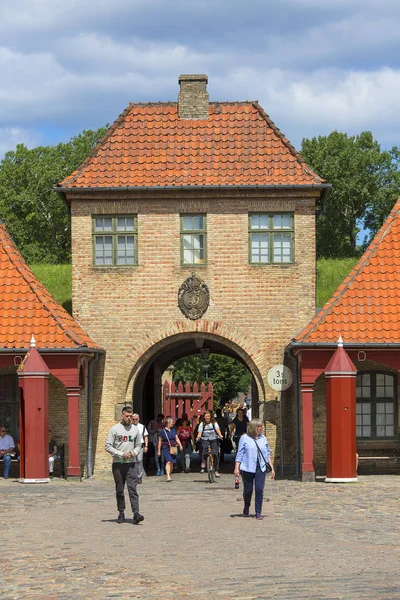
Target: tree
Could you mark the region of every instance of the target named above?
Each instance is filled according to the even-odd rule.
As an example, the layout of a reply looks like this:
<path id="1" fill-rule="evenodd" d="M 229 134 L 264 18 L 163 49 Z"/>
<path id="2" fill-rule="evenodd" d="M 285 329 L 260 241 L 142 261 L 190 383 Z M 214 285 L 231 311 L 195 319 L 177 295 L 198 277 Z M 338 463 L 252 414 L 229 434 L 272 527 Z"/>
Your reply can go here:
<path id="1" fill-rule="evenodd" d="M 357 236 L 361 224 L 363 228 L 370 228 L 372 235 L 387 215 L 399 194 L 400 186 L 398 163 L 399 159 L 399 152 L 396 147 L 389 151 L 382 151 L 379 144 L 368 130 L 352 137 L 334 130 L 329 136 L 321 136 L 311 139 L 303 139 L 301 153 L 311 168 L 333 186 L 324 206 L 318 206 L 319 212 L 317 219 L 317 257 L 336 257 L 353 256 L 357 254 Z"/>
<path id="2" fill-rule="evenodd" d="M 65 143 L 61 143 L 55 146 L 39 147 L 30 150 L 23 144 L 18 145 L 15 151 L 8 151 L 0 165 L 0 219 L 5 225 L 26 260 L 31 263 L 35 262 L 64 263 L 70 261 L 70 220 L 67 208 L 62 198 L 53 189 L 57 183 L 76 169 L 83 161 L 106 130 L 106 128 L 101 128 L 96 131 L 87 130 Z"/>
<path id="3" fill-rule="evenodd" d="M 175 383 L 190 381 L 192 383 L 205 381 L 205 363 L 208 367 L 208 380 L 213 383 L 214 397 L 214 404 L 217 407 L 237 396 L 238 392 L 247 392 L 251 384 L 251 373 L 243 364 L 232 358 L 215 354 L 210 354 L 206 362 L 198 355 L 186 357 L 175 362 L 172 376 Z"/>

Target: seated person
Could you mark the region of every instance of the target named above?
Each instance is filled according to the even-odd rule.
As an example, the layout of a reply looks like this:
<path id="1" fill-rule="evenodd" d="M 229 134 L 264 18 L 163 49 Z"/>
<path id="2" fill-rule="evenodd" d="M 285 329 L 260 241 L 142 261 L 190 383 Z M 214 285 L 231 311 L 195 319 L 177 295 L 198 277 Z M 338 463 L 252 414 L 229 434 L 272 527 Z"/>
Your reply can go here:
<path id="1" fill-rule="evenodd" d="M 16 455 L 15 454 L 15 444 L 13 439 L 10 435 L 6 434 L 6 429 L 4 425 L 0 425 L 0 458 L 2 458 L 4 463 L 4 478 L 7 479 L 9 478 L 9 474 L 11 463 L 12 456 Z"/>
<path id="2" fill-rule="evenodd" d="M 54 468 L 54 462 L 57 457 L 58 459 L 58 449 L 56 441 L 53 439 L 51 430 L 50 428 L 48 432 L 49 440 L 49 469 L 50 477 L 52 477 Z"/>

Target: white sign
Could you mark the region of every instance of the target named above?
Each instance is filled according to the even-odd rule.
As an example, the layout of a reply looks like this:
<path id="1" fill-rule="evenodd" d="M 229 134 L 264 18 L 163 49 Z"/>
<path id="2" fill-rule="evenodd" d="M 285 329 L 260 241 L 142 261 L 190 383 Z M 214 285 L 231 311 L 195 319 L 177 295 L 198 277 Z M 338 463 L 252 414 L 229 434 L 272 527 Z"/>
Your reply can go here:
<path id="1" fill-rule="evenodd" d="M 268 382 L 270 386 L 273 390 L 280 391 L 284 391 L 288 389 L 292 384 L 293 380 L 293 376 L 290 369 L 284 365 L 276 365 L 270 369 L 268 373 Z"/>

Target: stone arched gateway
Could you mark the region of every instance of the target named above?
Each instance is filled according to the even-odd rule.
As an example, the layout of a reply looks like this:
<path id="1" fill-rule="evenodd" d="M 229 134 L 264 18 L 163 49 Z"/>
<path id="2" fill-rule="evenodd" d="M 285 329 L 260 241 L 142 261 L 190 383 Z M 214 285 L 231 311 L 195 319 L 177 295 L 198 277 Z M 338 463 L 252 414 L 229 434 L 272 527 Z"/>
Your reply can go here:
<path id="1" fill-rule="evenodd" d="M 261 374 L 266 367 L 264 363 L 265 357 L 257 349 L 257 342 L 246 335 L 237 328 L 233 329 L 220 322 L 198 321 L 177 321 L 168 324 L 151 332 L 143 339 L 141 344 L 132 348 L 123 361 L 115 379 L 115 387 L 122 402 L 131 402 L 134 386 L 149 366 L 158 361 L 158 367 L 161 372 L 171 363 L 185 356 L 198 353 L 204 343 L 213 352 L 233 357 L 243 363 L 253 375 L 258 393 L 258 398 L 261 403 L 265 400 L 265 383 Z M 143 403 L 138 399 L 137 408 L 142 409 Z M 258 406 L 253 407 L 258 411 Z M 137 398 L 133 397 L 134 403 Z"/>
<path id="2" fill-rule="evenodd" d="M 252 374 L 252 406 L 254 416 L 259 414 L 259 403 L 264 401 L 265 395 L 265 387 L 258 367 L 249 355 L 239 346 L 228 339 L 215 334 L 196 332 L 187 332 L 168 337 L 152 346 L 151 353 L 147 360 L 139 359 L 132 370 L 126 394 L 126 401 L 132 401 L 135 408 L 146 420 L 153 414 L 161 411 L 161 375 L 169 365 L 179 359 L 189 355 L 199 354 L 200 348 L 207 348 L 210 352 L 232 357 L 243 363 Z"/>

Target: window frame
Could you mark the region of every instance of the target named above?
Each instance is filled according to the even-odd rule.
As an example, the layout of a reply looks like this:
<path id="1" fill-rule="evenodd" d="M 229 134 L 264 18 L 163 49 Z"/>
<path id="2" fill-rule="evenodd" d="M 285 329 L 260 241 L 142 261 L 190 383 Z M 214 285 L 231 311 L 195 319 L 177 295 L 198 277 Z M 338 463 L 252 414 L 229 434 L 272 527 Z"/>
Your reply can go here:
<path id="1" fill-rule="evenodd" d="M 252 212 L 248 214 L 248 246 L 249 264 L 253 266 L 265 266 L 274 265 L 285 266 L 294 264 L 294 238 L 294 213 L 290 211 L 280 211 L 278 212 Z M 274 233 L 288 233 L 290 236 L 290 261 L 286 262 L 273 260 L 274 256 Z M 268 262 L 254 262 L 252 259 L 252 235 L 257 233 L 268 235 Z M 275 216 L 290 216 L 290 229 L 275 229 L 273 226 Z M 268 216 L 268 228 L 262 228 L 256 229 L 252 228 L 252 218 L 256 216 Z"/>
<path id="2" fill-rule="evenodd" d="M 93 267 L 104 269 L 105 268 L 130 268 L 138 266 L 138 235 L 137 214 L 92 214 L 92 263 Z M 134 236 L 134 262 L 130 264 L 118 264 L 118 235 L 123 236 Z M 100 264 L 96 263 L 96 238 L 101 236 L 111 236 L 112 240 L 112 264 Z M 112 219 L 112 226 L 111 231 L 96 231 L 96 220 L 97 218 Z M 133 229 L 127 229 L 122 231 L 118 231 L 118 219 L 123 219 L 132 218 L 134 222 Z"/>
<path id="3" fill-rule="evenodd" d="M 185 268 L 202 267 L 207 266 L 208 253 L 207 252 L 207 217 L 206 213 L 180 213 L 180 262 L 181 266 Z M 191 235 L 199 234 L 204 236 L 204 259 L 202 263 L 184 263 L 184 256 L 183 237 L 188 234 Z M 183 228 L 184 218 L 187 217 L 203 217 L 203 229 L 196 229 L 186 230 Z"/>
<path id="4" fill-rule="evenodd" d="M 356 376 L 370 375 L 370 397 L 360 398 L 356 398 L 356 404 L 363 404 L 367 403 L 371 405 L 371 436 L 357 436 L 357 442 L 367 442 L 372 441 L 389 442 L 399 440 L 398 407 L 397 378 L 397 374 L 389 371 L 381 371 L 369 370 L 367 371 L 359 371 Z M 378 436 L 376 432 L 377 430 L 377 403 L 389 403 L 393 402 L 393 421 L 394 432 L 393 436 Z M 393 388 L 394 396 L 388 397 L 378 397 L 376 392 L 377 388 L 377 375 L 384 375 L 393 377 Z M 357 377 L 356 379 L 356 388 L 357 386 Z"/>

